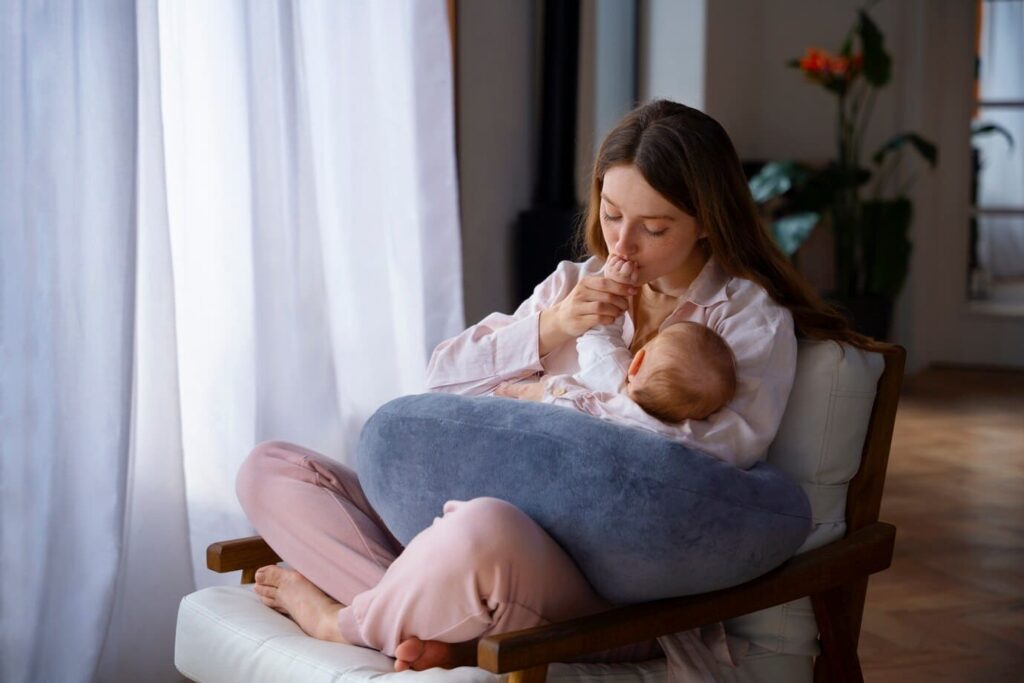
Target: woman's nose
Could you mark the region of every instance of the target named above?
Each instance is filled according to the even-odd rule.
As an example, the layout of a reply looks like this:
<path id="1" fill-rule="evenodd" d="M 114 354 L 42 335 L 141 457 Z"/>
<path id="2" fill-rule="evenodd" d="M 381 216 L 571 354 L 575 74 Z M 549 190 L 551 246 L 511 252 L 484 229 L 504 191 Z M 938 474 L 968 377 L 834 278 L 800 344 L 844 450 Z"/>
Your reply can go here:
<path id="1" fill-rule="evenodd" d="M 628 256 L 632 254 L 636 251 L 636 245 L 632 229 L 626 226 L 619 234 L 614 247 L 614 251 L 621 255 Z"/>

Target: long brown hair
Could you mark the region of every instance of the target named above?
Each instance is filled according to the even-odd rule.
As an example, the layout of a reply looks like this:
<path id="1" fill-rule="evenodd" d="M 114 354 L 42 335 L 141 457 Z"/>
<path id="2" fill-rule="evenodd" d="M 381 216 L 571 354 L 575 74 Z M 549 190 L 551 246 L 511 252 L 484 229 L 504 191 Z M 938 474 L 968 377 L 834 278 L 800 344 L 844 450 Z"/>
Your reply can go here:
<path id="1" fill-rule="evenodd" d="M 774 243 L 760 219 L 735 150 L 727 133 L 717 121 L 696 109 L 666 100 L 656 100 L 634 109 L 605 137 L 595 160 L 589 197 L 579 240 L 589 254 L 606 259 L 608 255 L 600 224 L 600 200 L 604 176 L 609 167 L 632 163 L 654 190 L 692 217 L 705 229 L 707 250 L 729 276 L 748 279 L 763 287 L 773 300 L 791 310 L 797 335 L 805 338 L 846 342 L 861 348 L 874 348 L 874 341 L 852 330 L 848 322 L 808 285 Z"/>

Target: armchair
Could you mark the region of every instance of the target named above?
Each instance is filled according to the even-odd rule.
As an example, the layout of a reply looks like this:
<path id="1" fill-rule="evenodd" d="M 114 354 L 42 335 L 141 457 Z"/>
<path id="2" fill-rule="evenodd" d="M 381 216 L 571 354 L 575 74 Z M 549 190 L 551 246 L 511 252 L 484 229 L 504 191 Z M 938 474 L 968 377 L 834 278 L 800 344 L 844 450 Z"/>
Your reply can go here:
<path id="1" fill-rule="evenodd" d="M 478 669 L 465 669 L 463 675 L 442 680 L 488 680 L 486 672 L 508 675 L 510 683 L 537 683 L 547 680 L 549 664 L 621 645 L 722 621 L 770 654 L 801 655 L 808 663 L 807 673 L 757 673 L 756 668 L 734 676 L 737 681 L 810 679 L 808 647 L 814 647 L 814 630 L 821 651 L 813 662 L 813 681 L 863 681 L 857 648 L 869 575 L 890 566 L 896 529 L 878 519 L 905 358 L 902 347 L 886 345 L 874 354 L 827 342 L 801 342 L 796 382 L 790 404 L 769 459 L 803 484 L 812 504 L 816 527 L 799 553 L 777 569 L 744 584 L 715 592 L 615 608 L 603 613 L 556 624 L 483 638 L 478 645 Z M 217 653 L 233 647 L 216 641 L 238 637 L 242 613 L 212 614 L 243 594 L 214 596 L 209 588 L 184 597 L 179 614 L 175 661 L 181 673 L 202 681 L 257 680 L 254 675 L 208 663 Z M 259 536 L 212 544 L 207 551 L 207 566 L 215 572 L 242 571 L 242 583 L 251 583 L 257 567 L 281 561 Z M 309 664 L 326 675 L 322 680 L 363 680 L 365 669 L 345 671 L 345 665 L 317 666 L 314 655 L 282 646 L 288 661 Z M 255 651 L 275 636 L 273 630 L 249 639 L 257 646 L 244 652 L 236 647 L 230 657 L 249 657 L 253 663 L 267 654 Z M 779 631 L 809 632 L 801 646 L 775 637 L 771 625 L 780 619 L 793 621 Z M 808 599 L 813 613 L 800 622 L 800 605 Z M 281 670 L 298 671 L 277 661 L 277 674 L 263 680 L 282 680 Z M 600 670 L 587 670 L 587 679 L 601 680 Z M 648 669 L 635 680 L 657 680 Z M 358 651 L 362 649 L 324 643 L 328 647 Z M 258 602 L 246 608 L 263 608 Z"/>

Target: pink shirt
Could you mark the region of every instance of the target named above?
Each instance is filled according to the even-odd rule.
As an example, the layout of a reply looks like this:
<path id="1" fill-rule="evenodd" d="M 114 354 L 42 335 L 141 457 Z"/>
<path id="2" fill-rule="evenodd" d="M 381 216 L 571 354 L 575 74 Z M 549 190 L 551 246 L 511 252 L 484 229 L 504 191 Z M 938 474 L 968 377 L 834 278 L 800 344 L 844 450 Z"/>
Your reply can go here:
<path id="1" fill-rule="evenodd" d="M 791 312 L 774 302 L 760 286 L 745 279 L 730 277 L 711 258 L 659 329 L 678 321 L 694 321 L 710 327 L 730 345 L 737 362 L 737 390 L 732 402 L 705 420 L 687 420 L 678 424 L 666 424 L 648 415 L 624 394 L 592 391 L 571 378 L 580 370 L 575 342 L 567 342 L 542 358 L 539 354 L 539 313 L 563 299 L 582 277 L 600 274 L 603 262 L 595 257 L 581 263 L 564 261 L 513 314 L 492 313 L 462 333 L 436 346 L 426 372 L 429 390 L 477 396 L 490 393 L 502 382 L 521 380 L 542 373 L 559 376 L 547 379 L 543 402 L 572 408 L 599 418 L 649 429 L 744 469 L 763 459 L 780 423 L 794 379 L 797 351 Z M 627 314 L 623 322 L 623 337 L 628 347 L 635 332 L 632 318 Z"/>

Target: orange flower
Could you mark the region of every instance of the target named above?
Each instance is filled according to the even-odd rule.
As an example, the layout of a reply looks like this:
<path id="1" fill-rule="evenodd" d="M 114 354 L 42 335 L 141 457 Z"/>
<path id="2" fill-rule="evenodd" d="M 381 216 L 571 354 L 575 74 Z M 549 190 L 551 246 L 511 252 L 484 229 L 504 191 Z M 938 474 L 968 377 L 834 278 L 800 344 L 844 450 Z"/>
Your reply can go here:
<path id="1" fill-rule="evenodd" d="M 845 76 L 851 65 L 851 60 L 845 57 L 834 57 L 829 59 L 828 69 L 833 77 L 841 77 Z"/>
<path id="2" fill-rule="evenodd" d="M 798 66 L 808 80 L 821 84 L 833 90 L 843 91 L 862 69 L 863 61 L 863 56 L 859 54 L 850 56 L 842 55 L 834 55 L 823 49 L 814 47 L 809 47 L 802 58 L 798 59 Z"/>
<path id="3" fill-rule="evenodd" d="M 810 75 L 813 74 L 819 74 L 827 71 L 829 63 L 829 56 L 827 52 L 819 48 L 809 47 L 799 62 L 799 68 Z"/>

